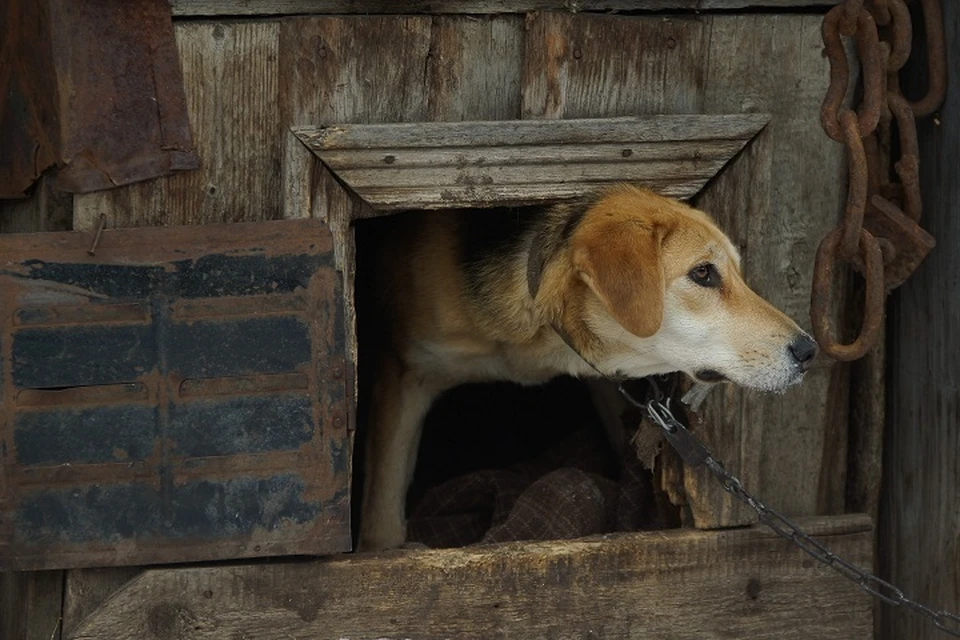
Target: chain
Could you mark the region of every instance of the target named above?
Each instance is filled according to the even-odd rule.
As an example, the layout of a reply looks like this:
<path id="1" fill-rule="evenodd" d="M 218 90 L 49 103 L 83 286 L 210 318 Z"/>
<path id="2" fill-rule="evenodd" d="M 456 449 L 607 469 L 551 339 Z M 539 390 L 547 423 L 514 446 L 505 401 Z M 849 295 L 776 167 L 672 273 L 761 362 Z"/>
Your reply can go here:
<path id="1" fill-rule="evenodd" d="M 651 421 L 658 426 L 666 439 L 689 467 L 696 468 L 705 465 L 713 474 L 724 489 L 755 511 L 759 519 L 777 534 L 786 539 L 815 559 L 856 584 L 864 591 L 892 606 L 899 606 L 928 618 L 937 628 L 954 637 L 960 637 L 960 615 L 941 610 L 935 610 L 909 598 L 899 588 L 871 573 L 864 570 L 836 555 L 787 518 L 748 493 L 739 479 L 725 469 L 700 440 L 674 417 L 669 407 L 669 401 L 665 404 L 655 397 L 646 402 L 637 401 L 621 383 L 618 389 L 629 403 L 646 411 Z"/>
<path id="2" fill-rule="evenodd" d="M 821 125 L 828 136 L 846 147 L 849 178 L 845 209 L 840 225 L 825 236 L 816 253 L 811 300 L 811 321 L 815 336 L 826 354 L 838 360 L 854 360 L 863 356 L 876 344 L 881 328 L 885 295 L 904 282 L 935 245 L 935 239 L 918 225 L 922 210 L 919 177 L 919 156 L 915 118 L 932 114 L 943 101 L 946 85 L 945 41 L 940 0 L 921 0 L 928 46 L 929 87 L 927 95 L 917 102 L 909 103 L 900 89 L 899 74 L 912 49 L 912 23 L 906 0 L 844 0 L 826 14 L 822 27 L 823 48 L 830 63 L 830 82 L 821 110 Z M 834 338 L 830 323 L 831 282 L 838 267 L 847 263 L 863 276 L 865 292 L 863 318 L 858 336 L 852 343 L 843 344 Z M 862 99 L 857 109 L 845 107 L 850 66 L 842 38 L 853 38 L 861 70 Z M 893 165 L 899 182 L 890 182 L 881 149 L 894 123 L 898 132 L 901 158 Z"/>

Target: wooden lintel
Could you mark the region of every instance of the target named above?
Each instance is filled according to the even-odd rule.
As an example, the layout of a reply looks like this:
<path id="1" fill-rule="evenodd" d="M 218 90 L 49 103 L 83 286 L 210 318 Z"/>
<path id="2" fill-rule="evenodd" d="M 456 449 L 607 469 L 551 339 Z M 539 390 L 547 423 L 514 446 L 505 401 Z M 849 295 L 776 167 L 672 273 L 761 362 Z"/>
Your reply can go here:
<path id="1" fill-rule="evenodd" d="M 729 115 L 685 115 L 559 120 L 531 120 L 381 124 L 343 124 L 295 128 L 294 133 L 338 178 L 378 211 L 534 204 L 577 197 L 592 189 L 623 181 L 647 185 L 664 194 L 680 198 L 692 197 L 769 122 L 768 114 L 737 114 Z"/>
<path id="2" fill-rule="evenodd" d="M 73 639 L 198 637 L 207 640 L 248 637 L 267 640 L 295 638 L 595 638 L 737 638 L 743 640 L 774 637 L 783 640 L 832 637 L 865 640 L 872 635 L 871 600 L 852 583 L 817 563 L 763 526 L 710 532 L 684 529 L 566 541 L 510 544 L 452 550 L 408 551 L 338 557 L 313 561 L 148 570 L 119 590 L 76 629 Z M 802 525 L 836 553 L 859 566 L 872 567 L 872 528 L 866 515 L 803 518 Z"/>
<path id="3" fill-rule="evenodd" d="M 559 0 L 445 0 L 441 3 L 434 0 L 409 0 L 401 5 L 387 0 L 172 0 L 172 10 L 175 17 L 217 16 L 222 15 L 239 16 L 309 14 L 498 14 L 556 10 L 572 12 L 586 12 L 683 11 L 729 10 L 755 7 L 759 8 L 780 9 L 802 7 L 831 6 L 836 4 L 836 0 L 585 0 L 581 1 Z"/>

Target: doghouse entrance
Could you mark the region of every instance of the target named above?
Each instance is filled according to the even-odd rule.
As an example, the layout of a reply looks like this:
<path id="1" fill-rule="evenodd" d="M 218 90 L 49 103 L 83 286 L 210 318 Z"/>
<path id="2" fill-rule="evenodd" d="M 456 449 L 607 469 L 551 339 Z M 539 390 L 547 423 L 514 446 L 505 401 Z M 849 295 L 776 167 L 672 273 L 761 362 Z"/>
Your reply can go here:
<path id="1" fill-rule="evenodd" d="M 364 293 L 364 250 L 375 251 L 377 225 L 397 224 L 404 211 L 529 206 L 540 206 L 575 198 L 608 185 L 626 181 L 644 184 L 663 194 L 683 199 L 692 198 L 760 132 L 770 118 L 763 114 L 740 114 L 540 121 L 450 122 L 368 125 L 337 125 L 297 128 L 294 133 L 321 161 L 319 205 L 326 209 L 334 236 L 344 238 L 338 263 L 343 270 L 347 292 L 352 290 L 354 265 L 361 298 Z M 738 510 L 719 489 L 695 487 L 701 504 L 693 507 L 683 521 L 700 526 L 728 526 L 749 523 L 753 517 Z M 426 448 L 411 496 L 418 504 L 432 495 L 430 488 L 445 480 L 452 483 L 449 457 L 436 468 L 429 462 L 430 448 Z M 687 484 L 700 485 L 704 479 L 687 473 L 677 464 L 664 475 L 676 502 L 682 502 Z M 362 469 L 365 414 L 364 395 L 369 357 L 360 356 L 361 386 L 355 468 Z M 644 511 L 643 515 L 634 514 L 632 531 L 644 523 L 675 523 L 678 517 Z M 358 300 L 359 352 L 372 348 L 369 330 L 364 338 L 363 300 Z M 357 473 L 352 509 L 355 526 L 359 518 L 360 477 Z M 446 429 L 434 426 L 440 418 L 431 415 L 423 447 L 431 447 L 431 433 Z M 446 441 L 442 449 L 472 448 L 470 443 Z M 483 460 L 465 461 L 460 473 L 476 470 Z M 453 422 L 463 422 L 467 409 L 453 409 Z M 291 201 L 292 208 L 317 205 L 297 199 Z M 366 221 L 394 213 L 389 222 Z M 750 159 L 739 163 L 743 171 L 750 171 Z M 540 408 L 537 415 L 549 415 L 552 408 Z M 544 428 L 550 433 L 557 433 L 557 424 Z M 730 447 L 739 453 L 734 433 Z M 649 494 L 639 502 L 655 504 Z M 360 251 L 354 264 L 354 245 Z M 476 231 L 485 235 L 484 223 Z M 622 459 L 610 463 L 616 469 Z"/>
<path id="2" fill-rule="evenodd" d="M 646 454 L 638 456 L 635 434 L 641 424 L 641 413 L 613 401 L 597 387 L 611 383 L 560 376 L 542 385 L 526 386 L 509 382 L 466 383 L 444 392 L 434 403 L 425 420 L 413 481 L 407 495 L 407 543 L 439 548 L 510 541 L 567 539 L 597 534 L 679 526 L 679 513 L 660 488 L 661 469 L 655 469 L 660 436 L 651 427 L 641 427 Z M 400 231 L 407 218 L 403 214 L 356 222 L 356 299 L 359 353 L 360 392 L 354 475 L 354 522 L 363 517 L 359 507 L 365 473 L 365 449 L 373 383 L 377 378 L 378 354 L 390 318 L 382 315 L 375 300 L 384 275 L 380 242 Z M 482 242 L 507 242 L 526 227 L 525 219 L 537 213 L 532 206 L 499 211 L 472 210 L 459 212 L 471 217 L 469 230 L 483 236 Z M 427 215 L 444 216 L 453 212 L 435 212 Z"/>

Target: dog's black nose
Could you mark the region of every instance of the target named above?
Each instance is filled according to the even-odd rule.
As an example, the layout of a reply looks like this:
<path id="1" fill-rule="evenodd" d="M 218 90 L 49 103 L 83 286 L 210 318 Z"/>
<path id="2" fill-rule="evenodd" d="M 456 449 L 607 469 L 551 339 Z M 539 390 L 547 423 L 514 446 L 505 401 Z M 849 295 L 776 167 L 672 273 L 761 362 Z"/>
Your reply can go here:
<path id="1" fill-rule="evenodd" d="M 818 346 L 814 340 L 806 335 L 800 335 L 787 347 L 790 353 L 802 370 L 806 371 L 809 367 L 816 355 L 818 350 Z"/>

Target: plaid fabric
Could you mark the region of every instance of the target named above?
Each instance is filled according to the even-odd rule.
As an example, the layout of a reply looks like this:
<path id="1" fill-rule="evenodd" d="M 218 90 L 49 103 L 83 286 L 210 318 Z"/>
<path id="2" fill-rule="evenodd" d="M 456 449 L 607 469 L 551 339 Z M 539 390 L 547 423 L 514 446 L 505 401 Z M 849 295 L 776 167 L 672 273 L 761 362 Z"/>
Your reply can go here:
<path id="1" fill-rule="evenodd" d="M 655 526 L 658 521 L 653 493 L 652 472 L 646 468 L 633 447 L 627 447 L 618 469 L 610 469 L 609 445 L 593 431 L 584 430 L 574 434 L 536 460 L 508 469 L 478 471 L 460 476 L 429 490 L 416 507 L 408 522 L 408 542 L 439 548 L 522 540 L 563 539 L 616 531 L 626 531 Z"/>

